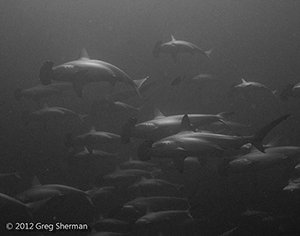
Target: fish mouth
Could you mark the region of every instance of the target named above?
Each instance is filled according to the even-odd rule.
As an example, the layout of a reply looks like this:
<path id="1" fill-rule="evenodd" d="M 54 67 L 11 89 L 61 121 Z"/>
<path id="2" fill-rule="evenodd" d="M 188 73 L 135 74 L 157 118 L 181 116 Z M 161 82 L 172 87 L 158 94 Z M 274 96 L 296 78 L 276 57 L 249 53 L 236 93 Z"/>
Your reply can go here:
<path id="1" fill-rule="evenodd" d="M 52 68 L 54 64 L 52 61 L 46 60 L 41 67 L 39 72 L 39 76 L 40 80 L 43 85 L 47 85 L 51 84 L 51 81 L 53 77 L 53 70 Z"/>
<path id="2" fill-rule="evenodd" d="M 134 129 L 136 122 L 137 124 L 137 119 L 135 117 L 131 117 L 127 122 L 122 128 L 121 135 L 121 143 L 124 144 L 128 144 L 130 141 L 130 139 L 132 135 L 133 127 Z"/>
<path id="3" fill-rule="evenodd" d="M 137 152 L 138 156 L 138 158 L 142 161 L 146 161 L 150 160 L 151 155 L 152 151 L 152 144 L 155 142 L 152 140 L 145 140 L 138 148 Z"/>

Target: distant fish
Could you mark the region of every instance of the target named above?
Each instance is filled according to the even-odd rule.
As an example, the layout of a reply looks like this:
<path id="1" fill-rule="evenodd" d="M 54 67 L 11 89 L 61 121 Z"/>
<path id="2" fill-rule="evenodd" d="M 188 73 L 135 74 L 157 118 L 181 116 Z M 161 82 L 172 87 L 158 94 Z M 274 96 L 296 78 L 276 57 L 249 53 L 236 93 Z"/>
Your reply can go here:
<path id="1" fill-rule="evenodd" d="M 91 105 L 91 115 L 97 115 L 102 112 L 106 113 L 117 112 L 139 112 L 142 108 L 144 106 L 138 107 L 134 107 L 130 105 L 123 102 L 116 101 L 114 102 L 106 98 L 102 98 L 104 99 L 97 101 L 96 99 Z"/>
<path id="2" fill-rule="evenodd" d="M 62 81 L 68 82 L 72 83 L 75 91 L 78 96 L 82 98 L 83 90 L 83 86 L 89 83 L 94 82 L 109 82 L 113 88 L 116 82 L 122 82 L 131 86 L 140 97 L 142 97 L 139 91 L 139 89 L 143 83 L 147 80 L 148 77 L 138 80 L 132 80 L 127 74 L 117 67 L 109 63 L 103 61 L 95 60 L 90 59 L 85 49 L 83 49 L 81 55 L 81 56 L 78 60 L 67 62 L 63 64 L 53 67 L 54 63 L 50 61 L 46 61 L 42 66 L 40 70 L 39 78 L 43 85 L 48 85 L 52 83 L 51 80 Z"/>
<path id="3" fill-rule="evenodd" d="M 178 86 L 184 81 L 185 77 L 184 75 L 184 77 L 178 76 L 171 82 L 172 87 L 173 86 Z"/>
<path id="4" fill-rule="evenodd" d="M 232 85 L 232 87 L 230 91 L 229 92 L 229 96 L 232 96 L 238 93 L 248 93 L 252 90 L 258 90 L 266 92 L 270 94 L 275 98 L 277 99 L 276 92 L 277 91 L 273 91 L 264 85 L 260 83 L 256 82 L 248 82 L 243 79 L 242 78 L 242 83 L 236 85 Z"/>
<path id="5" fill-rule="evenodd" d="M 213 49 L 206 51 L 204 51 L 197 46 L 191 43 L 184 41 L 180 40 L 176 40 L 174 36 L 172 34 L 171 36 L 171 41 L 164 43 L 161 42 L 163 41 L 158 41 L 155 45 L 152 52 L 155 58 L 158 58 L 160 53 L 167 53 L 171 54 L 172 57 L 174 62 L 177 62 L 177 54 L 180 53 L 189 53 L 193 55 L 197 53 L 204 55 L 204 56 L 210 60 L 211 60 L 210 55 Z"/>
<path id="6" fill-rule="evenodd" d="M 217 81 L 221 82 L 220 78 L 217 77 L 217 76 L 209 74 L 198 74 L 198 75 L 190 79 L 191 82 L 202 83 L 203 83 L 211 81 Z"/>
<path id="7" fill-rule="evenodd" d="M 157 169 L 157 165 L 153 163 L 141 161 L 139 160 L 133 160 L 131 156 L 130 159 L 127 161 L 120 164 L 120 169 L 137 169 L 149 171 L 153 171 L 153 170 Z"/>
<path id="8" fill-rule="evenodd" d="M 27 89 L 18 89 L 14 92 L 14 96 L 17 101 L 19 101 L 23 98 L 32 99 L 39 107 L 40 105 L 40 99 L 48 97 L 52 95 L 61 95 L 63 90 L 68 90 L 73 88 L 73 84 L 65 82 L 60 82 L 62 83 L 54 83 L 46 86 L 42 85 L 35 86 Z"/>
<path id="9" fill-rule="evenodd" d="M 30 113 L 27 111 L 23 112 L 22 117 L 23 120 L 25 125 L 29 125 L 29 122 L 35 121 L 44 123 L 45 128 L 47 123 L 50 120 L 62 118 L 78 118 L 81 122 L 85 122 L 82 120 L 88 115 L 82 115 L 68 109 L 61 107 L 50 107 L 46 104 L 44 104 L 43 108 L 39 110 Z"/>
<path id="10" fill-rule="evenodd" d="M 96 131 L 95 127 L 92 127 L 89 132 L 76 136 L 70 133 L 66 134 L 65 139 L 65 144 L 67 147 L 78 146 L 86 146 L 89 152 L 93 154 L 93 148 L 92 150 L 91 145 L 98 144 L 119 143 L 120 141 L 120 136 L 116 134 L 108 132 L 100 131 Z"/>

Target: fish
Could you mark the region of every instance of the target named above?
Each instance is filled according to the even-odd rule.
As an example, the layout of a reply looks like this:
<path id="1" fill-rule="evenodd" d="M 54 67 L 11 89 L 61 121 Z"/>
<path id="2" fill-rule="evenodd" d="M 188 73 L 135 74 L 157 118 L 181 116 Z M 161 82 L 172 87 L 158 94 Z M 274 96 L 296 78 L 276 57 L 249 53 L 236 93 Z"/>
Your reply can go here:
<path id="1" fill-rule="evenodd" d="M 61 95 L 63 91 L 68 90 L 73 88 L 71 83 L 63 82 L 59 83 L 55 83 L 48 85 L 39 85 L 29 88 L 25 89 L 21 89 L 19 88 L 15 90 L 14 95 L 14 96 L 17 101 L 21 101 L 22 98 L 30 99 L 34 101 L 37 105 L 39 108 L 40 104 L 40 99 L 48 97 L 54 95 Z"/>
<path id="2" fill-rule="evenodd" d="M 140 181 L 133 184 L 128 187 L 128 189 L 131 193 L 135 193 L 139 196 L 146 196 L 144 197 L 151 196 L 179 196 L 180 194 L 180 190 L 183 186 L 184 185 L 180 185 L 174 184 L 162 179 L 147 179 L 143 177 L 142 177 Z"/>
<path id="3" fill-rule="evenodd" d="M 197 46 L 189 42 L 180 40 L 176 40 L 174 36 L 172 34 L 171 37 L 171 41 L 164 43 L 161 41 L 156 42 L 154 47 L 152 51 L 154 58 L 158 58 L 161 52 L 162 53 L 170 53 L 175 63 L 177 62 L 177 54 L 180 53 L 189 53 L 193 55 L 197 53 L 204 55 L 207 58 L 211 61 L 212 61 L 210 55 L 213 49 L 213 48 L 207 51 L 204 51 Z"/>
<path id="4" fill-rule="evenodd" d="M 136 225 L 141 227 L 156 226 L 166 227 L 170 224 L 177 226 L 183 221 L 189 219 L 193 219 L 189 211 L 175 210 L 171 210 L 167 211 L 150 212 L 143 216 L 138 219 L 135 223 Z"/>
<path id="5" fill-rule="evenodd" d="M 293 98 L 300 97 L 300 83 L 297 84 L 289 84 L 281 91 L 280 96 L 281 100 L 283 101 L 287 101 L 289 97 L 295 97 Z"/>
<path id="6" fill-rule="evenodd" d="M 144 82 L 148 79 L 148 77 L 138 80 L 132 80 L 127 74 L 117 67 L 109 63 L 103 61 L 90 59 L 86 49 L 82 49 L 81 55 L 79 59 L 74 61 L 67 62 L 63 64 L 53 67 L 54 63 L 50 61 L 44 62 L 40 69 L 39 76 L 40 80 L 43 85 L 47 85 L 51 84 L 51 80 L 60 81 L 71 82 L 76 93 L 81 98 L 83 94 L 83 86 L 89 83 L 94 82 L 109 82 L 113 88 L 116 82 L 122 82 L 129 85 L 133 87 L 133 88 L 140 98 L 142 98 L 139 89 Z"/>
<path id="7" fill-rule="evenodd" d="M 179 210 L 186 211 L 190 209 L 190 205 L 187 199 L 183 198 L 174 197 L 162 196 L 153 196 L 151 197 L 139 197 L 135 199 L 124 204 L 122 209 L 121 210 L 121 211 L 128 212 L 138 212 L 139 215 L 144 215 L 150 210 L 153 212 L 162 211 L 175 210 Z"/>
<path id="8" fill-rule="evenodd" d="M 123 170 L 117 169 L 113 173 L 106 175 L 103 177 L 105 181 L 106 184 L 116 186 L 122 187 L 124 186 L 128 186 L 139 180 L 142 177 L 148 178 L 152 178 L 154 177 L 152 173 L 147 171 L 135 169 L 127 169 Z"/>
<path id="9" fill-rule="evenodd" d="M 286 185 L 283 189 L 283 191 L 288 191 L 292 192 L 295 191 L 299 191 L 300 189 L 300 177 L 293 179 L 289 179 L 288 185 Z"/>
<path id="10" fill-rule="evenodd" d="M 138 112 L 142 109 L 143 105 L 140 107 L 134 107 L 130 105 L 123 102 L 117 101 L 112 101 L 106 98 L 102 98 L 104 99 L 97 101 L 96 99 L 91 105 L 91 115 L 97 115 L 102 112 L 106 112 L 104 113 L 111 112 Z"/>
<path id="11" fill-rule="evenodd" d="M 271 168 L 277 165 L 289 162 L 296 158 L 298 153 L 300 153 L 300 147 L 296 146 L 282 146 L 280 147 L 270 147 L 266 149 L 264 153 L 256 149 L 252 149 L 250 153 L 238 157 L 221 166 L 219 170 L 222 175 L 226 175 L 229 173 L 238 173 L 250 171 L 257 171 L 266 169 Z"/>
<path id="12" fill-rule="evenodd" d="M 42 109 L 29 113 L 28 111 L 24 111 L 22 115 L 22 119 L 25 125 L 27 125 L 31 122 L 33 121 L 40 122 L 44 123 L 45 128 L 46 127 L 46 123 L 50 120 L 62 118 L 78 118 L 83 124 L 84 122 L 84 118 L 88 117 L 85 115 L 79 114 L 73 111 L 66 108 L 60 107 L 49 107 L 45 102 Z"/>
<path id="13" fill-rule="evenodd" d="M 137 169 L 149 171 L 152 171 L 157 169 L 157 165 L 153 163 L 149 162 L 139 161 L 141 160 L 134 160 L 130 155 L 130 159 L 127 161 L 120 164 L 120 169 Z"/>
<path id="14" fill-rule="evenodd" d="M 241 93 L 246 93 L 251 89 L 264 91 L 270 94 L 276 99 L 278 98 L 276 95 L 277 90 L 273 91 L 264 85 L 260 83 L 256 82 L 248 82 L 242 78 L 242 83 L 235 85 L 234 84 L 229 92 L 229 96 L 236 95 L 234 94 Z"/>
<path id="15" fill-rule="evenodd" d="M 90 153 L 93 153 L 93 150 L 90 145 L 97 144 L 120 143 L 120 135 L 108 132 L 102 131 L 96 131 L 95 127 L 93 126 L 92 126 L 89 132 L 77 136 L 73 135 L 75 134 L 69 133 L 65 135 L 65 146 L 69 147 L 80 146 L 85 146 Z"/>
<path id="16" fill-rule="evenodd" d="M 79 194 L 86 197 L 90 200 L 90 199 L 89 195 L 85 192 L 79 189 L 71 187 L 66 185 L 54 184 L 44 184 L 46 185 L 37 184 L 26 190 L 25 191 L 14 196 L 15 199 L 24 203 L 27 203 L 34 202 L 57 196 L 73 194 Z"/>
<path id="17" fill-rule="evenodd" d="M 123 127 L 121 134 L 121 138 L 123 145 L 129 142 L 131 137 L 135 138 L 144 139 L 149 139 L 157 141 L 163 138 L 179 132 L 182 119 L 184 115 L 180 115 L 164 116 L 159 109 L 155 109 L 154 113 L 154 119 L 143 122 L 137 124 L 137 120 L 131 117 Z M 219 121 L 221 122 L 228 117 L 234 114 L 234 112 L 222 112 L 216 115 L 210 114 L 189 114 L 189 119 L 192 126 L 196 128 L 202 126 Z"/>
<path id="18" fill-rule="evenodd" d="M 203 83 L 210 81 L 217 81 L 221 82 L 220 78 L 217 77 L 217 76 L 209 74 L 200 74 L 202 73 L 198 74 L 197 76 L 193 77 L 188 81 L 192 82 Z"/>
<path id="19" fill-rule="evenodd" d="M 213 156 L 223 156 L 228 151 L 240 148 L 247 143 L 252 143 L 260 152 L 265 152 L 265 148 L 263 147 L 262 142 L 268 132 L 284 120 L 286 120 L 290 115 L 285 115 L 271 122 L 260 129 L 252 135 L 243 137 L 203 132 L 198 132 L 190 131 L 191 127 L 188 115 L 186 114 L 182 119 L 180 132 L 174 135 L 172 135 L 155 142 L 151 142 L 144 146 L 142 150 L 139 151 L 138 156 L 144 160 L 150 159 L 151 157 L 156 158 L 172 158 L 175 165 L 181 174 L 183 170 L 184 159 L 189 156 L 192 157 L 197 157 L 201 158 Z"/>

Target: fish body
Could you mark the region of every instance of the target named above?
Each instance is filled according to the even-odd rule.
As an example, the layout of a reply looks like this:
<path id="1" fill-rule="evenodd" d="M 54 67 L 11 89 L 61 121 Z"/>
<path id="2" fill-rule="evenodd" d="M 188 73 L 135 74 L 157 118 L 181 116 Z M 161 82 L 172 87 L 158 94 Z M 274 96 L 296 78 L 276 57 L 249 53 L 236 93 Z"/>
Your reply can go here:
<path id="1" fill-rule="evenodd" d="M 124 137 L 124 143 L 129 142 L 128 136 L 129 137 L 144 139 L 150 139 L 156 141 L 168 136 L 178 133 L 180 129 L 182 119 L 184 115 L 177 115 L 169 116 L 165 117 L 160 111 L 156 111 L 155 119 L 133 125 L 126 130 L 124 129 L 121 135 Z M 233 112 L 223 112 L 216 115 L 210 114 L 189 114 L 190 124 L 195 129 L 200 126 L 202 126 L 216 122 L 221 121 L 226 118 L 233 114 Z"/>
<path id="2" fill-rule="evenodd" d="M 158 58 L 160 53 L 171 54 L 172 57 L 174 62 L 178 61 L 177 60 L 177 54 L 180 53 L 189 53 L 193 55 L 197 53 L 204 55 L 207 58 L 211 60 L 210 55 L 212 49 L 208 51 L 204 51 L 197 46 L 189 42 L 181 40 L 176 40 L 174 36 L 172 34 L 171 37 L 171 41 L 164 43 L 161 42 L 163 41 L 158 41 L 155 45 L 153 49 L 153 54 L 155 58 Z"/>
<path id="3" fill-rule="evenodd" d="M 185 158 L 189 156 L 194 157 L 201 157 L 218 156 L 226 154 L 226 151 L 237 149 L 248 143 L 252 143 L 259 151 L 264 152 L 265 150 L 262 144 L 262 141 L 269 131 L 281 122 L 286 119 L 289 115 L 282 116 L 263 127 L 253 135 L 244 137 L 210 133 L 204 132 L 196 132 L 190 131 L 190 125 L 188 115 L 185 115 L 182 120 L 181 127 L 182 131 L 174 135 L 169 136 L 153 143 L 149 142 L 148 149 L 146 144 L 139 153 L 140 158 L 144 160 L 150 159 L 150 157 L 159 158 L 172 158 L 176 166 L 180 172 L 183 172 L 183 163 Z"/>
<path id="4" fill-rule="evenodd" d="M 75 90 L 76 94 L 80 97 L 82 96 L 82 92 L 83 86 L 89 83 L 94 82 L 109 82 L 113 87 L 116 82 L 121 82 L 129 85 L 133 87 L 133 88 L 140 97 L 139 88 L 147 79 L 147 78 L 139 80 L 133 80 L 123 71 L 117 67 L 109 63 L 103 61 L 90 59 L 85 49 L 83 49 L 81 57 L 77 60 L 68 62 L 57 66 L 53 67 L 53 62 L 48 61 L 43 64 L 40 70 L 40 79 L 43 85 L 51 84 L 51 80 L 71 82 Z"/>

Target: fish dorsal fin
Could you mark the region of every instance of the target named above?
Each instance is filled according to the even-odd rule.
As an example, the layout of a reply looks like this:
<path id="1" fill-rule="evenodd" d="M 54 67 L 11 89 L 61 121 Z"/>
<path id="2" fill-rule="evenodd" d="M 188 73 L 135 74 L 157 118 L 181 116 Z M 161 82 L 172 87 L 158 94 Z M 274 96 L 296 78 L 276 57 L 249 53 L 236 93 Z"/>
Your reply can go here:
<path id="1" fill-rule="evenodd" d="M 133 157 L 130 155 L 129 158 L 130 163 L 132 161 L 134 161 Z"/>
<path id="2" fill-rule="evenodd" d="M 91 59 L 90 58 L 88 54 L 86 49 L 84 48 L 82 48 L 80 55 L 80 59 L 87 60 Z"/>
<path id="3" fill-rule="evenodd" d="M 161 111 L 157 108 L 155 108 L 154 111 L 154 119 L 160 119 L 165 118 L 165 117 Z"/>
<path id="4" fill-rule="evenodd" d="M 245 84 L 248 82 L 242 78 L 240 79 L 242 79 L 242 83 Z"/>
<path id="5" fill-rule="evenodd" d="M 185 114 L 182 119 L 180 128 L 180 132 L 187 131 L 191 131 L 192 129 L 189 118 L 187 114 Z"/>
<path id="6" fill-rule="evenodd" d="M 95 126 L 92 126 L 90 130 L 90 132 L 96 132 L 96 130 Z"/>
<path id="7" fill-rule="evenodd" d="M 171 41 L 176 41 L 175 37 L 172 35 L 171 36 Z"/>
<path id="8" fill-rule="evenodd" d="M 31 183 L 32 187 L 37 186 L 41 186 L 41 184 L 39 180 L 36 176 L 34 176 Z"/>

